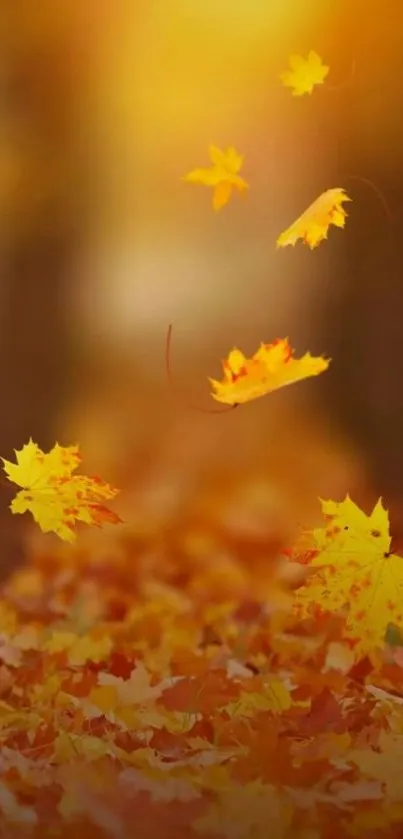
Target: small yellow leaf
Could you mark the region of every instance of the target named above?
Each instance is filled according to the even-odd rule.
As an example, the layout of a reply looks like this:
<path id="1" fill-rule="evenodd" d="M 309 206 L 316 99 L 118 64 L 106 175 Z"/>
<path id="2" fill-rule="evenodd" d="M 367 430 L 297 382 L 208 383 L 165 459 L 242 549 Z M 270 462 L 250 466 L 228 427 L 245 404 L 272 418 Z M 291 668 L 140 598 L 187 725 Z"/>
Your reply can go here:
<path id="1" fill-rule="evenodd" d="M 214 188 L 213 197 L 213 207 L 216 212 L 228 203 L 234 188 L 242 194 L 248 189 L 248 185 L 244 179 L 239 176 L 243 161 L 243 157 L 237 153 L 235 149 L 231 147 L 224 151 L 221 150 L 212 144 L 209 149 L 210 157 L 213 164 L 211 168 L 201 169 L 195 169 L 186 175 L 183 180 L 189 183 L 195 183 L 209 186 Z"/>
<path id="2" fill-rule="evenodd" d="M 329 67 L 324 65 L 319 55 L 315 51 L 310 51 L 307 60 L 298 55 L 290 55 L 289 60 L 290 70 L 283 72 L 280 77 L 284 86 L 292 88 L 292 96 L 299 96 L 312 93 L 314 87 L 323 83 L 329 72 Z"/>

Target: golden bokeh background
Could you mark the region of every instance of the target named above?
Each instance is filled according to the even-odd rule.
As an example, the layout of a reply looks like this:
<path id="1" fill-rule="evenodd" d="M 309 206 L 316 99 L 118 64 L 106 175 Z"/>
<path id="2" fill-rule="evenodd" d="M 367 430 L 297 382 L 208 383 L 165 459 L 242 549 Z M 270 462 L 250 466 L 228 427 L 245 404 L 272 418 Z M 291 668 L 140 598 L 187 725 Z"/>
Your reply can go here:
<path id="1" fill-rule="evenodd" d="M 398 531 L 402 483 L 400 370 L 403 357 L 400 316 L 403 308 L 401 210 L 403 187 L 401 58 L 403 45 L 403 9 L 399 0 L 340 0 L 237 0 L 38 0 L 35 4 L 6 0 L 0 14 L 3 55 L 1 74 L 0 188 L 2 280 L 0 290 L 1 455 L 8 458 L 32 436 L 43 448 L 80 441 L 86 473 L 97 472 L 122 488 L 119 510 L 135 529 L 147 518 L 163 528 L 202 492 L 235 492 L 234 509 L 240 518 L 249 509 L 260 522 L 309 520 L 318 513 L 317 496 L 342 498 L 347 491 L 365 505 L 382 494 L 389 502 Z M 172 366 L 186 401 L 209 407 L 207 376 L 218 377 L 221 361 L 235 344 L 251 354 L 261 342 L 288 335 L 297 351 L 332 356 L 330 372 L 219 417 L 196 412 L 174 398 L 167 384 L 164 366 L 165 335 L 169 322 L 174 324 Z M 275 239 L 324 189 L 337 186 L 344 187 L 353 199 L 345 231 L 332 230 L 328 241 L 313 253 L 300 244 L 294 249 L 276 250 Z M 209 143 L 232 145 L 245 156 L 244 174 L 251 186 L 245 201 L 237 197 L 218 215 L 213 214 L 209 190 L 184 184 L 180 178 L 193 167 L 205 165 Z M 290 53 L 306 54 L 314 48 L 331 68 L 327 86 L 296 100 L 278 81 Z M 7 509 L 9 490 L 2 486 L 0 524 L 3 569 L 20 557 L 25 521 L 14 520 Z M 392 219 L 365 178 L 373 182 L 387 200 Z"/>

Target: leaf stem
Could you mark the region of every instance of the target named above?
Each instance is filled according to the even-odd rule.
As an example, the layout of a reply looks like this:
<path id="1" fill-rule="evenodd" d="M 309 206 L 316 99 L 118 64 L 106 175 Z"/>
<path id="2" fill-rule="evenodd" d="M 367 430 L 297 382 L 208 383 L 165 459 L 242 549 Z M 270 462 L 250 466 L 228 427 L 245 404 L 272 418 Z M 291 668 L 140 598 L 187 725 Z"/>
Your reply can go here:
<path id="1" fill-rule="evenodd" d="M 376 194 L 383 206 L 386 214 L 391 221 L 394 221 L 394 217 L 390 209 L 385 197 L 381 191 L 372 181 L 367 178 L 357 175 L 348 174 L 343 176 L 343 180 L 346 179 L 352 179 L 360 181 L 370 187 L 375 194 Z"/>

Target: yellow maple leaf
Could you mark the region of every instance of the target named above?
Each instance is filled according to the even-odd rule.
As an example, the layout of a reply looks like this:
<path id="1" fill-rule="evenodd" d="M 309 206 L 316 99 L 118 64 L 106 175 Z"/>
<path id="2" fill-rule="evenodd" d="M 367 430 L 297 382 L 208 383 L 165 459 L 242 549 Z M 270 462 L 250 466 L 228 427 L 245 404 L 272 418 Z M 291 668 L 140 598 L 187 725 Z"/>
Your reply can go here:
<path id="1" fill-rule="evenodd" d="M 312 249 L 318 246 L 322 240 L 327 239 L 328 231 L 330 225 L 340 228 L 344 228 L 347 215 L 341 204 L 351 200 L 343 188 L 332 188 L 322 193 L 301 215 L 291 226 L 281 233 L 276 242 L 277 247 L 294 246 L 300 238 Z"/>
<path id="2" fill-rule="evenodd" d="M 56 738 L 54 742 L 54 749 L 53 762 L 60 764 L 65 764 L 78 757 L 84 757 L 87 763 L 95 762 L 109 753 L 109 743 L 97 737 L 82 735 L 76 736 L 65 731 L 61 731 Z"/>
<path id="3" fill-rule="evenodd" d="M 213 379 L 208 379 L 213 389 L 212 395 L 217 401 L 232 405 L 245 403 L 273 391 L 306 378 L 320 374 L 328 368 L 330 361 L 322 357 L 313 357 L 309 352 L 299 359 L 293 358 L 293 350 L 290 346 L 287 338 L 277 340 L 271 344 L 261 344 L 259 350 L 248 360 L 239 349 L 233 349 L 229 354 L 228 359 L 223 362 L 224 379 L 220 382 Z"/>
<path id="4" fill-rule="evenodd" d="M 77 639 L 76 633 L 72 632 L 67 632 L 53 631 L 49 639 L 44 642 L 43 649 L 52 654 L 57 654 L 69 649 L 73 646 Z"/>
<path id="5" fill-rule="evenodd" d="M 14 514 L 22 514 L 29 511 L 44 533 L 54 532 L 63 540 L 73 542 L 76 537 L 73 528 L 75 523 L 79 521 L 92 525 L 100 526 L 104 523 L 119 523 L 121 518 L 102 504 L 103 500 L 112 499 L 119 491 L 97 477 L 89 477 L 82 475 L 71 475 L 81 461 L 78 446 L 62 447 L 57 442 L 50 452 L 45 453 L 31 439 L 21 450 L 15 451 L 17 463 L 12 463 L 3 459 L 4 469 L 10 481 L 16 483 L 21 488 L 9 507 Z"/>
<path id="6" fill-rule="evenodd" d="M 77 758 L 77 750 L 75 746 L 73 738 L 65 731 L 61 731 L 54 740 L 54 745 L 53 762 L 57 764 L 62 764 L 67 763 Z"/>
<path id="7" fill-rule="evenodd" d="M 209 168 L 202 168 L 193 170 L 182 179 L 186 182 L 200 184 L 213 187 L 213 208 L 217 211 L 227 204 L 235 187 L 243 195 L 248 188 L 248 184 L 239 174 L 243 162 L 243 158 L 232 146 L 223 151 L 211 144 L 209 150 L 210 157 L 213 165 Z"/>
<path id="8" fill-rule="evenodd" d="M 224 706 L 223 710 L 232 717 L 254 717 L 259 711 L 269 711 L 275 714 L 281 714 L 291 708 L 293 704 L 292 696 L 286 685 L 279 679 L 271 679 L 265 686 L 264 692 L 252 693 L 242 691 L 238 699 Z"/>
<path id="9" fill-rule="evenodd" d="M 313 531 L 313 543 L 318 552 L 309 565 L 313 569 L 318 565 L 318 573 L 310 576 L 302 587 L 294 593 L 298 612 L 304 616 L 311 613 L 317 607 L 330 612 L 347 609 L 346 637 L 356 641 L 355 651 L 363 654 L 377 647 L 383 647 L 386 628 L 389 623 L 403 626 L 403 558 L 389 554 L 390 542 L 388 513 L 384 508 L 380 498 L 369 517 L 347 496 L 344 502 L 322 501 L 322 509 L 327 521 L 327 527 Z"/>
<path id="10" fill-rule="evenodd" d="M 284 86 L 292 88 L 292 96 L 299 96 L 312 93 L 314 87 L 323 83 L 329 72 L 329 67 L 324 65 L 320 56 L 315 51 L 310 51 L 307 60 L 298 55 L 291 55 L 289 58 L 289 64 L 291 69 L 284 72 L 280 75 L 281 80 Z"/>
<path id="11" fill-rule="evenodd" d="M 90 692 L 87 701 L 105 714 L 115 711 L 118 705 L 118 695 L 116 690 L 112 685 L 96 686 Z"/>
<path id="12" fill-rule="evenodd" d="M 159 685 L 151 686 L 151 675 L 147 670 L 142 662 L 138 662 L 133 669 L 129 678 L 125 679 L 109 673 L 100 673 L 98 679 L 98 685 L 112 687 L 116 690 L 119 702 L 123 705 L 141 705 L 149 703 L 161 695 L 163 688 Z"/>
<path id="13" fill-rule="evenodd" d="M 43 649 L 52 654 L 56 654 L 65 651 L 68 653 L 68 660 L 71 665 L 76 666 L 80 666 L 84 664 L 88 661 L 99 662 L 108 658 L 113 646 L 112 640 L 106 635 L 98 639 L 93 638 L 87 634 L 79 638 L 75 633 L 54 631 L 51 636 L 44 644 Z"/>

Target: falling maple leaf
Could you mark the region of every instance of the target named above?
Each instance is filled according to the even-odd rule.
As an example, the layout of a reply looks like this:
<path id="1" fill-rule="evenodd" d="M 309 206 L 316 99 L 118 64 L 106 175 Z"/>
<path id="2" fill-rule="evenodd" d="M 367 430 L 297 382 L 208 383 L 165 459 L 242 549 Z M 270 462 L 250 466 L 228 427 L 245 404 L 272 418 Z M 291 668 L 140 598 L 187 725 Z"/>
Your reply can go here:
<path id="1" fill-rule="evenodd" d="M 345 635 L 356 642 L 355 652 L 364 653 L 383 646 L 386 631 L 389 624 L 403 625 L 403 558 L 388 553 L 391 544 L 388 513 L 384 508 L 380 498 L 369 517 L 347 496 L 344 502 L 322 501 L 322 510 L 327 520 L 327 528 L 313 530 L 313 541 L 318 552 L 312 560 L 311 567 L 322 566 L 317 575 L 310 576 L 305 583 L 295 594 L 298 612 L 306 616 L 316 606 L 325 611 L 338 611 L 348 607 Z"/>
<path id="2" fill-rule="evenodd" d="M 209 168 L 201 169 L 195 169 L 185 176 L 183 180 L 189 183 L 195 183 L 209 186 L 214 188 L 213 199 L 213 208 L 217 211 L 227 204 L 235 187 L 243 195 L 248 188 L 248 184 L 239 174 L 243 162 L 243 158 L 232 146 L 223 151 L 210 144 L 209 151 L 210 157 L 213 165 Z"/>
<path id="3" fill-rule="evenodd" d="M 300 238 L 312 249 L 318 246 L 320 242 L 327 238 L 329 226 L 333 225 L 339 228 L 344 228 L 347 215 L 341 204 L 351 200 L 343 188 L 332 188 L 322 193 L 301 215 L 291 226 L 281 233 L 276 242 L 277 247 L 294 246 Z"/>
<path id="4" fill-rule="evenodd" d="M 57 442 L 50 452 L 45 453 L 31 439 L 20 451 L 15 451 L 17 463 L 12 463 L 2 458 L 8 479 L 22 488 L 17 494 L 10 505 L 11 511 L 15 514 L 31 513 L 43 532 L 54 532 L 63 540 L 71 542 L 76 538 L 73 528 L 76 521 L 98 526 L 106 522 L 115 524 L 121 521 L 120 517 L 103 505 L 103 501 L 114 497 L 119 491 L 98 478 L 72 474 L 81 461 L 78 446 L 62 447 Z"/>
<path id="5" fill-rule="evenodd" d="M 329 67 L 324 65 L 320 56 L 315 51 L 310 51 L 307 60 L 298 55 L 290 55 L 289 60 L 290 70 L 283 72 L 280 77 L 284 86 L 292 88 L 292 96 L 299 96 L 312 93 L 314 87 L 323 83 L 329 72 Z"/>
<path id="6" fill-rule="evenodd" d="M 213 379 L 209 379 L 213 389 L 212 395 L 217 401 L 233 405 L 247 402 L 290 384 L 321 373 L 327 369 L 330 362 L 323 357 L 314 357 L 307 353 L 299 359 L 293 358 L 293 350 L 290 346 L 287 338 L 275 340 L 272 344 L 261 344 L 259 350 L 248 360 L 239 349 L 233 349 L 229 354 L 228 359 L 223 362 L 224 379 L 220 382 Z"/>

